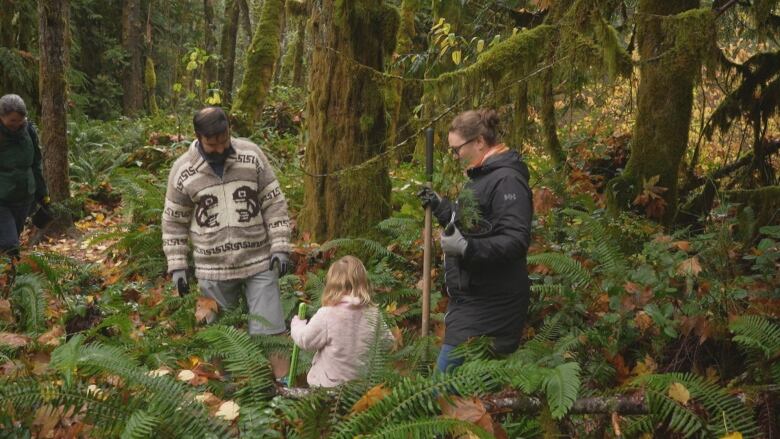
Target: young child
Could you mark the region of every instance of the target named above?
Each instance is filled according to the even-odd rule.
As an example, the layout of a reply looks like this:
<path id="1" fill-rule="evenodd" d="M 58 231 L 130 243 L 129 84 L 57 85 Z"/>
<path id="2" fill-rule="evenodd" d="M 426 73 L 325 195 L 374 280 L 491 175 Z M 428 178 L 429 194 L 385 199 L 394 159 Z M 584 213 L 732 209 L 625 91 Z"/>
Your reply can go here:
<path id="1" fill-rule="evenodd" d="M 382 342 L 392 341 L 393 337 L 382 319 L 377 306 L 372 303 L 371 292 L 366 270 L 360 260 L 352 256 L 344 256 L 332 264 L 328 271 L 321 306 L 308 323 L 295 316 L 291 323 L 291 335 L 294 342 L 304 350 L 316 351 L 307 379 L 309 386 L 333 387 L 358 377 L 364 362 L 364 355 L 374 339 L 377 324 L 381 325 Z"/>

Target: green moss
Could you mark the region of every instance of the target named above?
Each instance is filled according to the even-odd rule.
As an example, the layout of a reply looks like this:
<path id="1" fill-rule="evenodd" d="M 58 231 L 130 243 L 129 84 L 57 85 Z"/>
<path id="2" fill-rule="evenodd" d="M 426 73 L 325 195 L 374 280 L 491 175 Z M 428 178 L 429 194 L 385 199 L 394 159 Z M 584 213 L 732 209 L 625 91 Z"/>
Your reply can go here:
<path id="1" fill-rule="evenodd" d="M 443 74 L 437 78 L 439 82 L 451 81 L 456 78 L 465 77 L 474 79 L 487 78 L 494 80 L 498 80 L 510 74 L 521 77 L 529 73 L 539 62 L 549 39 L 555 35 L 557 31 L 554 26 L 546 25 L 541 25 L 534 28 L 519 32 L 482 53 L 474 64 L 460 70 Z"/>
<path id="2" fill-rule="evenodd" d="M 148 109 L 151 114 L 157 114 L 159 110 L 156 100 L 156 85 L 157 83 L 154 63 L 151 57 L 146 57 L 145 74 L 145 84 L 147 96 Z"/>
<path id="3" fill-rule="evenodd" d="M 245 58 L 245 74 L 231 110 L 236 122 L 235 128 L 240 132 L 249 130 L 254 123 L 258 122 L 262 114 L 262 109 L 273 79 L 274 66 L 280 49 L 279 42 L 281 27 L 281 16 L 284 0 L 265 0 L 262 7 L 260 20 Z"/>

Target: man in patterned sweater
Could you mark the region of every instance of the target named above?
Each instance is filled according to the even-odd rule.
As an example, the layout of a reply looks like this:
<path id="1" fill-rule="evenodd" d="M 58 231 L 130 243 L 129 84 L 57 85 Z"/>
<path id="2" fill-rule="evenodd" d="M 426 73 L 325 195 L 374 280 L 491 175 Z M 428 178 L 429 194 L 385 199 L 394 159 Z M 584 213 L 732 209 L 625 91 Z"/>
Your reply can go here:
<path id="1" fill-rule="evenodd" d="M 174 284 L 187 283 L 188 240 L 192 242 L 195 273 L 202 294 L 215 300 L 222 309 L 236 307 L 242 287 L 247 300 L 250 315 L 249 334 L 279 334 L 286 330 L 280 299 L 278 278 L 287 271 L 291 232 L 286 200 L 269 162 L 258 146 L 247 140 L 231 138 L 227 116 L 220 107 L 208 107 L 199 111 L 193 119 L 196 137 L 187 152 L 177 159 L 170 171 L 162 220 L 163 247 Z"/>

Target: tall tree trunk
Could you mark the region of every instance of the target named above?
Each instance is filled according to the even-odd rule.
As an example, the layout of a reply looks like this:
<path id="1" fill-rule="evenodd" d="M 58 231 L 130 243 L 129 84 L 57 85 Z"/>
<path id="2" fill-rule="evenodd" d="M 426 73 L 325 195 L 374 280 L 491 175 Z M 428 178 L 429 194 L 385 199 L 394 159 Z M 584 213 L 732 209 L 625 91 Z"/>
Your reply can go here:
<path id="1" fill-rule="evenodd" d="M 639 193 L 649 190 L 643 184 L 658 175 L 656 186 L 665 188 L 662 194 L 665 206 L 655 210 L 655 216 L 666 224 L 671 223 L 677 210 L 679 168 L 686 151 L 692 111 L 693 89 L 694 82 L 701 69 L 702 57 L 707 50 L 708 44 L 714 44 L 715 34 L 712 14 L 701 10 L 686 14 L 679 14 L 699 7 L 699 0 L 640 0 L 639 7 L 637 35 L 639 53 L 643 61 L 640 66 L 640 83 L 638 89 L 638 106 L 629 160 L 623 174 L 611 180 L 608 186 L 608 204 L 612 212 L 634 208 L 634 200 Z"/>
<path id="2" fill-rule="evenodd" d="M 124 73 L 123 84 L 123 113 L 128 116 L 133 116 L 143 109 L 144 103 L 144 83 L 143 40 L 143 33 L 141 15 L 141 0 L 124 0 L 122 14 L 122 44 L 127 56 L 128 65 Z"/>
<path id="3" fill-rule="evenodd" d="M 246 38 L 251 38 L 252 34 L 253 34 L 251 20 L 252 16 L 252 12 L 246 0 L 235 0 L 238 2 L 240 10 L 240 20 L 245 33 L 248 37 Z"/>
<path id="4" fill-rule="evenodd" d="M 393 98 L 388 140 L 389 146 L 394 146 L 402 142 L 408 142 L 397 150 L 396 158 L 405 160 L 413 157 L 416 145 L 415 139 L 412 137 L 418 128 L 414 122 L 413 108 L 418 105 L 422 97 L 423 91 L 422 82 L 397 81 L 392 86 L 392 98 Z M 402 56 L 415 52 L 421 52 L 420 48 L 415 48 L 413 42 L 416 36 L 415 19 L 416 12 L 420 7 L 420 0 L 403 0 L 400 9 L 400 19 L 395 53 Z M 403 66 L 398 66 L 393 73 L 399 76 L 403 76 Z M 421 79 L 423 74 L 417 74 L 414 78 Z"/>
<path id="5" fill-rule="evenodd" d="M 553 82 L 554 74 L 552 66 L 544 72 L 542 77 L 541 104 L 541 116 L 543 128 L 544 140 L 544 146 L 547 153 L 551 158 L 556 167 L 560 167 L 565 163 L 566 157 L 561 146 L 557 133 L 557 125 L 555 115 Z"/>
<path id="6" fill-rule="evenodd" d="M 222 30 L 221 43 L 221 61 L 219 71 L 219 78 L 221 85 L 221 89 L 224 90 L 224 105 L 228 106 L 232 98 L 232 91 L 235 63 L 238 24 L 240 13 L 240 8 L 238 0 L 226 0 L 225 5 L 225 23 Z"/>
<path id="7" fill-rule="evenodd" d="M 204 49 L 210 56 L 204 67 L 204 82 L 206 87 L 210 87 L 217 79 L 217 72 L 218 68 L 216 60 L 212 55 L 216 55 L 217 51 L 216 28 L 214 17 L 214 6 L 215 0 L 203 0 L 204 20 Z"/>
<path id="8" fill-rule="evenodd" d="M 280 16 L 279 45 L 280 49 L 275 64 L 273 79 L 273 83 L 277 84 L 280 80 L 282 61 L 283 54 L 288 51 L 289 41 L 287 26 L 287 16 L 286 7 L 283 7 Z"/>
<path id="9" fill-rule="evenodd" d="M 280 19 L 285 0 L 264 0 L 260 20 L 246 55 L 244 76 L 231 110 L 235 123 L 235 127 L 240 131 L 246 132 L 261 118 L 263 106 L 272 82 L 275 64 L 279 51 Z"/>
<path id="10" fill-rule="evenodd" d="M 68 169 L 67 112 L 66 76 L 68 60 L 68 29 L 69 7 L 68 0 L 42 0 L 38 2 L 39 12 L 40 77 L 41 123 L 41 140 L 44 175 L 52 200 L 62 201 L 70 197 Z"/>
<path id="11" fill-rule="evenodd" d="M 529 104 L 529 89 L 527 81 L 523 81 L 515 87 L 515 94 L 513 118 L 512 146 L 519 149 L 528 136 L 530 128 L 529 112 L 528 108 Z"/>
<path id="12" fill-rule="evenodd" d="M 378 0 L 359 0 L 348 2 L 333 0 L 323 0 L 321 6 L 313 10 L 309 27 L 314 49 L 311 60 L 307 107 L 309 132 L 304 163 L 309 175 L 305 176 L 304 206 L 300 216 L 302 229 L 310 232 L 319 241 L 339 236 L 354 235 L 370 228 L 390 213 L 390 183 L 386 163 L 376 156 L 386 151 L 386 137 L 385 104 L 382 90 L 370 70 L 355 65 L 363 65 L 379 71 L 384 71 L 384 58 L 394 49 L 398 17 L 397 11 Z M 336 173 L 344 168 L 349 171 L 324 177 L 319 176 Z"/>
<path id="13" fill-rule="evenodd" d="M 292 84 L 297 87 L 302 87 L 305 85 L 304 64 L 306 53 L 305 47 L 306 33 L 306 20 L 302 18 L 299 19 L 297 38 L 294 47 L 294 55 L 292 75 Z"/>

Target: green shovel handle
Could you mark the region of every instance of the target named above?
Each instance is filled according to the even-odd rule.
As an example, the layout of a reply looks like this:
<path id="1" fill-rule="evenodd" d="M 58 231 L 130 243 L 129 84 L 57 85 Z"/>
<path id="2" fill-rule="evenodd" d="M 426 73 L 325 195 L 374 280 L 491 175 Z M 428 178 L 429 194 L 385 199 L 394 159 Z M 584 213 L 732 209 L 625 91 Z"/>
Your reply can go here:
<path id="1" fill-rule="evenodd" d="M 292 387 L 295 378 L 297 374 L 297 366 L 299 354 L 299 346 L 294 344 L 291 356 L 289 372 L 288 373 L 288 386 Z M 306 315 L 306 303 L 300 302 L 298 309 L 298 319 L 305 319 Z"/>

